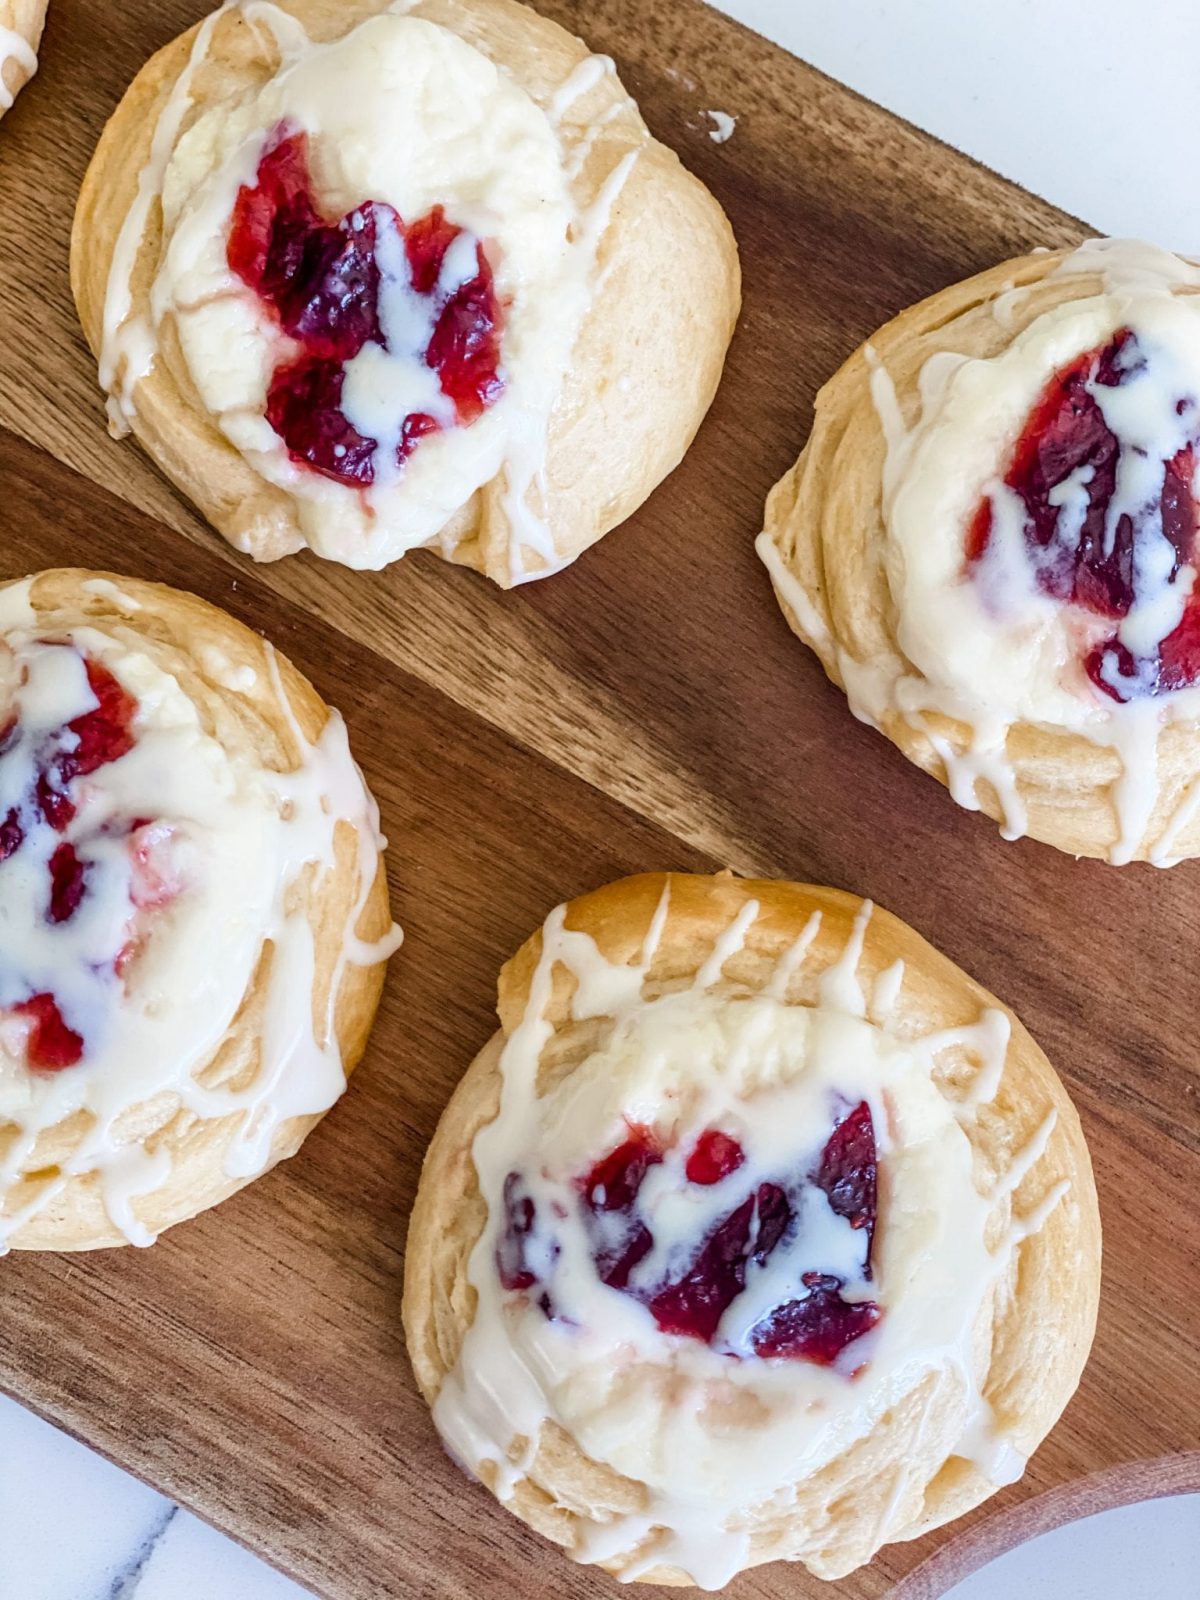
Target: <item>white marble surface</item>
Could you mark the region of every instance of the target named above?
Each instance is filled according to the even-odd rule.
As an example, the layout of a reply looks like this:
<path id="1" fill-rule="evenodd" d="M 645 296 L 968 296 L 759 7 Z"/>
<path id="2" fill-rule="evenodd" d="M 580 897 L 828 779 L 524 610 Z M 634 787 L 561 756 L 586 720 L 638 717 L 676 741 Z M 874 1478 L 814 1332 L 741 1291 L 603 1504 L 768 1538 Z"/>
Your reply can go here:
<path id="1" fill-rule="evenodd" d="M 103 1458 L 0 1395 L 0 1600 L 312 1600 L 307 1592 Z"/>
<path id="2" fill-rule="evenodd" d="M 1200 1493 L 1119 1507 L 1058 1528 L 1005 1554 L 955 1587 L 944 1600 L 1110 1600 L 1196 1600 L 1200 1593 Z"/>
<path id="3" fill-rule="evenodd" d="M 860 92 L 1082 219 L 1098 232 L 1145 238 L 1177 250 L 1200 253 L 1200 213 L 1194 201 L 1193 118 L 1196 0 L 899 0 L 714 0 L 724 10 Z M 747 81 L 744 105 L 721 108 L 735 113 L 753 111 L 754 82 Z"/>
<path id="4" fill-rule="evenodd" d="M 721 0 L 722 8 L 865 94 L 1107 232 L 1146 236 L 1179 249 L 1200 250 L 1200 215 L 1190 197 L 1193 191 L 1191 0 L 1009 0 L 989 7 L 970 0 Z M 0 1600 L 304 1600 L 306 1593 L 115 1467 L 0 1397 Z M 1099 1600 L 1157 1600 L 1164 1595 L 1200 1600 L 1200 1496 L 1131 1508 L 1073 1525 L 1009 1554 L 959 1587 L 953 1600 Z M 740 117 L 754 114 L 754 85 L 748 81 L 743 102 L 716 108 Z"/>

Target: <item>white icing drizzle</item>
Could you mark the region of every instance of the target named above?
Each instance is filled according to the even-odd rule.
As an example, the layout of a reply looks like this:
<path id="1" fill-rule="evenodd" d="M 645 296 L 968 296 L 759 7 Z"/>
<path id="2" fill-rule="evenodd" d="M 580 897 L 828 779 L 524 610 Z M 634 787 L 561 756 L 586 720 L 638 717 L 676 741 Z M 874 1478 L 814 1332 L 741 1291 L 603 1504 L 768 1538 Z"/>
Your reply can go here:
<path id="1" fill-rule="evenodd" d="M 0 763 L 0 809 L 17 806 L 26 831 L 25 845 L 0 866 L 10 934 L 0 937 L 0 1006 L 10 1007 L 31 993 L 50 991 L 86 1048 L 78 1065 L 50 1074 L 26 1066 L 21 1029 L 10 1011 L 0 1021 L 0 1125 L 13 1132 L 0 1163 L 0 1192 L 31 1169 L 41 1137 L 82 1110 L 93 1121 L 25 1205 L 0 1217 L 0 1252 L 26 1222 L 54 1203 L 72 1179 L 94 1174 L 111 1224 L 135 1246 L 154 1242 L 135 1205 L 170 1179 L 174 1167 L 168 1140 L 151 1155 L 127 1126 L 130 1113 L 157 1100 L 203 1118 L 238 1117 L 223 1168 L 228 1178 L 252 1177 L 270 1164 L 274 1134 L 289 1119 L 327 1111 L 346 1087 L 333 1019 L 346 966 L 381 962 L 400 944 L 399 929 L 371 945 L 356 934 L 384 849 L 377 809 L 349 752 L 343 720 L 332 711 L 316 743 L 307 741 L 293 714 L 270 647 L 269 668 L 295 749 L 293 770 L 271 772 L 245 751 L 225 749 L 206 733 L 185 690 L 124 625 L 106 622 L 70 629 L 66 644 L 43 644 L 26 582 L 0 592 L 0 619 L 23 729 L 61 728 L 97 704 L 83 671 L 84 657 L 104 665 L 136 700 L 133 749 L 71 785 L 77 816 L 65 832 L 54 833 L 30 806 L 35 770 L 20 749 Z M 336 866 L 336 837 L 347 822 L 355 830 L 357 891 L 346 918 L 323 1014 L 313 1019 L 314 938 L 296 890 L 303 879 L 317 894 Z M 267 948 L 270 966 L 258 978 L 262 1000 L 258 1069 L 244 1088 L 205 1086 L 196 1078 L 222 1046 Z M 88 872 L 86 893 L 74 917 L 54 926 L 40 909 L 48 889 L 48 855 L 61 840 L 75 840 Z M 113 962 L 132 930 L 138 936 L 133 963 L 117 979 Z M 156 819 L 130 836 L 128 818 Z"/>
<path id="2" fill-rule="evenodd" d="M 820 929 L 822 919 L 820 911 L 814 911 L 810 916 L 803 930 L 794 943 L 781 956 L 763 992 L 769 998 L 781 1001 L 785 1000 L 792 979 L 801 970 L 807 952 Z"/>
<path id="3" fill-rule="evenodd" d="M 530 425 L 510 434 L 509 449 L 503 473 L 505 512 L 514 535 L 510 540 L 510 581 L 515 585 L 550 575 L 564 565 L 555 546 L 554 533 L 546 517 L 547 484 L 545 474 L 546 448 L 551 409 L 550 405 L 533 414 Z M 575 326 L 580 326 L 592 293 L 592 283 L 601 244 L 608 229 L 615 206 L 641 153 L 637 148 L 626 152 L 611 170 L 590 206 L 581 212 L 572 231 L 571 255 L 572 271 L 580 304 Z M 526 548 L 532 549 L 544 564 L 541 568 L 529 569 L 524 554 Z M 536 497 L 539 509 L 529 506 L 530 493 Z"/>
<path id="4" fill-rule="evenodd" d="M 1164 867 L 1176 865 L 1181 858 L 1174 853 L 1177 840 L 1191 825 L 1200 811 L 1200 776 L 1196 776 L 1186 787 L 1152 849 L 1148 859 L 1153 866 Z"/>
<path id="5" fill-rule="evenodd" d="M 262 26 L 271 38 L 283 64 L 287 64 L 299 58 L 309 45 L 309 37 L 301 22 L 270 0 L 240 0 L 240 12 L 249 22 Z M 396 4 L 387 8 L 394 13 L 400 9 Z"/>
<path id="6" fill-rule="evenodd" d="M 1030 824 L 1008 740 L 1017 721 L 1067 732 L 1114 751 L 1117 770 L 1109 792 L 1117 824 L 1107 857 L 1118 865 L 1144 854 L 1159 865 L 1172 864 L 1177 840 L 1193 823 L 1200 800 L 1189 788 L 1154 838 L 1153 823 L 1159 800 L 1158 745 L 1164 722 L 1200 723 L 1200 688 L 1112 699 L 1087 681 L 1080 663 L 1091 648 L 1114 635 L 1136 660 L 1150 659 L 1179 622 L 1195 575 L 1188 564 L 1172 579 L 1175 552 L 1145 509 L 1163 497 L 1164 464 L 1195 438 L 1200 414 L 1200 299 L 1176 291 L 1200 289 L 1200 267 L 1175 255 L 1130 241 L 1094 240 L 1067 256 L 1050 277 L 1098 276 L 1102 292 L 1073 300 L 1036 319 L 997 357 L 981 361 L 948 351 L 931 356 L 919 376 L 919 413 L 909 427 L 889 375 L 872 346 L 866 346 L 870 391 L 884 438 L 883 515 L 887 535 L 886 572 L 898 615 L 897 654 L 861 662 L 842 647 L 769 536 L 762 534 L 756 547 L 799 630 L 841 681 L 855 715 L 878 729 L 897 718 L 927 739 L 958 804 L 979 810 L 981 785 L 994 793 L 1004 838 L 1020 837 Z M 1053 598 L 1038 589 L 1024 535 L 1025 506 L 995 474 L 1047 380 L 1078 354 L 1108 342 L 1120 327 L 1131 327 L 1146 361 L 1118 385 L 1090 384 L 1089 392 L 1124 448 L 1105 526 L 1105 553 L 1112 554 L 1121 518 L 1145 519 L 1134 543 L 1133 606 L 1118 624 Z M 1060 485 L 1060 539 L 1036 559 L 1054 562 L 1074 546 L 1087 502 L 1083 477 Z M 986 554 L 969 580 L 963 577 L 963 535 L 984 494 L 991 498 L 992 528 Z M 1031 288 L 1009 283 L 989 306 L 1001 328 L 1010 329 Z"/>
<path id="7" fill-rule="evenodd" d="M 160 110 L 147 160 L 138 175 L 135 197 L 121 226 L 113 252 L 106 288 L 99 359 L 99 382 L 106 393 L 110 433 L 117 438 L 128 433 L 135 415 L 134 394 L 137 383 L 151 372 L 156 351 L 156 333 L 144 314 L 133 315 L 132 279 L 138 255 L 154 205 L 160 199 L 164 176 L 190 106 L 192 81 L 205 58 L 215 26 L 235 0 L 227 0 L 201 23 L 185 66 Z"/>
<path id="8" fill-rule="evenodd" d="M 236 667 L 223 651 L 211 644 L 202 644 L 197 651 L 202 666 L 211 679 L 222 687 L 237 693 L 250 693 L 258 683 L 258 672 L 246 662 Z"/>
<path id="9" fill-rule="evenodd" d="M 757 918 L 760 908 L 757 901 L 749 900 L 740 910 L 734 920 L 716 941 L 710 954 L 695 975 L 694 984 L 698 990 L 708 989 L 720 980 L 725 963 L 744 948 L 746 934 Z"/>
<path id="10" fill-rule="evenodd" d="M 1052 1114 L 1018 1152 L 990 1195 L 976 1190 L 966 1126 L 999 1089 L 1011 1030 L 1005 1013 L 985 1010 L 976 1024 L 903 1040 L 886 1027 L 904 978 L 901 962 L 877 975 L 869 1015 L 858 970 L 872 908 L 864 902 L 839 958 L 819 973 L 816 1007 L 784 1003 L 821 924 L 815 913 L 757 995 L 718 980 L 753 928 L 759 906 L 747 901 L 719 935 L 688 986 L 656 990 L 648 981 L 669 912 L 669 879 L 637 962 L 610 963 L 588 935 L 567 928 L 565 906 L 548 916 L 525 1010 L 502 1050 L 499 1114 L 476 1135 L 472 1154 L 489 1216 L 467 1267 L 477 1298 L 474 1320 L 433 1408 L 450 1454 L 505 1501 L 534 1467 L 542 1427 L 555 1420 L 588 1456 L 642 1485 L 636 1510 L 576 1518 L 573 1557 L 584 1562 L 620 1561 L 623 1582 L 664 1566 L 679 1569 L 701 1588 L 720 1589 L 751 1557 L 748 1525 L 863 1436 L 929 1374 L 952 1370 L 966 1397 L 963 1427 L 945 1452 L 972 1460 L 995 1484 L 1011 1481 L 1025 1465 L 984 1399 L 972 1354 L 972 1331 L 980 1308 L 1021 1242 L 1042 1227 L 1064 1192 L 1057 1184 L 989 1250 L 985 1237 L 992 1219 L 1036 1167 L 1054 1130 Z M 719 1326 L 720 1339 L 745 1352 L 748 1329 L 787 1296 L 802 1261 L 839 1274 L 848 1290 L 880 1302 L 884 1318 L 843 1355 L 862 1369 L 851 1386 L 843 1372 L 790 1361 L 735 1360 L 694 1340 L 665 1336 L 638 1301 L 601 1283 L 570 1197 L 597 1159 L 622 1141 L 629 1122 L 654 1127 L 668 1139 L 662 1162 L 648 1169 L 638 1200 L 655 1236 L 651 1252 L 631 1269 L 630 1286 L 648 1288 L 762 1180 L 798 1165 L 828 1137 L 830 1096 L 871 1104 L 888 1199 L 876 1238 L 873 1281 L 863 1282 L 862 1240 L 825 1204 L 805 1208 L 798 1238 L 753 1270 Z M 525 1253 L 562 1315 L 551 1321 L 529 1298 L 502 1291 L 495 1258 L 505 1230 L 505 1178 L 518 1173 L 536 1207 Z M 584 1062 L 539 1091 L 539 1060 L 554 1031 L 547 1013 L 559 967 L 575 978 L 572 1018 L 609 1018 L 611 1030 Z M 728 1128 L 745 1148 L 746 1164 L 707 1189 L 684 1182 L 681 1162 L 701 1129 Z M 904 1534 L 929 1403 L 915 1442 L 886 1486 L 871 1548 Z M 973 1063 L 971 1083 L 952 1097 L 935 1084 L 935 1064 L 949 1050 Z"/>
<path id="11" fill-rule="evenodd" d="M 142 609 L 141 603 L 120 589 L 118 585 L 108 579 L 102 578 L 85 579 L 81 586 L 85 592 L 113 602 L 125 612 L 134 613 Z"/>
<path id="12" fill-rule="evenodd" d="M 36 51 L 22 34 L 13 29 L 0 26 L 0 110 L 8 110 L 14 104 L 15 94 L 4 83 L 3 68 L 11 61 L 16 62 L 30 77 L 36 72 L 38 63 Z"/>
<path id="13" fill-rule="evenodd" d="M 710 139 L 716 144 L 724 144 L 731 138 L 736 129 L 737 117 L 720 110 L 710 110 L 703 113 L 711 119 L 714 125 L 709 134 Z"/>
<path id="14" fill-rule="evenodd" d="M 615 75 L 615 64 L 610 56 L 594 53 L 581 61 L 568 75 L 553 95 L 547 108 L 547 113 L 553 123 L 560 125 L 565 121 L 567 112 L 609 76 Z"/>
<path id="15" fill-rule="evenodd" d="M 446 543 L 442 532 L 476 491 L 493 482 L 504 521 L 511 583 L 544 576 L 563 565 L 550 519 L 546 458 L 550 421 L 573 350 L 599 285 L 598 257 L 614 208 L 647 136 L 622 153 L 590 202 L 581 206 L 573 190 L 604 132 L 634 104 L 623 96 L 585 120 L 578 107 L 615 72 L 609 57 L 586 57 L 539 110 L 507 74 L 493 70 L 490 88 L 478 76 L 485 58 L 454 33 L 408 14 L 412 0 L 400 0 L 330 44 L 313 43 L 295 18 L 267 0 L 227 0 L 198 33 L 188 63 L 161 110 L 148 159 L 114 251 L 106 294 L 99 370 L 114 433 L 127 432 L 135 413 L 135 385 L 152 370 L 163 318 L 175 316 L 183 353 L 204 402 L 229 440 L 261 475 L 293 496 L 304 538 L 318 553 L 360 567 L 380 567 L 418 544 Z M 273 321 L 228 268 L 223 245 L 237 191 L 253 178 L 263 140 L 281 120 L 296 120 L 325 152 L 325 164 L 351 163 L 333 185 L 355 189 L 349 204 L 387 200 L 410 222 L 423 213 L 400 202 L 423 190 L 406 163 L 390 167 L 373 150 L 354 151 L 373 135 L 369 74 L 396 73 L 398 63 L 417 74 L 387 101 L 393 119 L 420 103 L 431 142 L 454 167 L 419 205 L 445 204 L 448 218 L 497 247 L 496 290 L 505 308 L 501 370 L 505 390 L 475 422 L 463 429 L 424 357 L 441 305 L 424 296 L 415 316 L 402 256 L 385 236 L 377 246 L 384 282 L 406 335 L 384 346 L 371 342 L 347 365 L 343 412 L 362 435 L 377 440 L 374 482 L 364 490 L 298 467 L 264 416 L 263 395 L 281 343 Z M 220 18 L 233 9 L 270 34 L 280 58 L 280 69 L 254 103 L 233 109 L 214 136 L 219 111 L 203 112 L 204 138 L 185 128 L 193 84 Z M 151 316 L 133 312 L 132 277 L 152 209 L 162 196 L 165 250 L 150 291 Z M 395 452 L 404 416 L 431 415 L 440 425 L 398 469 Z M 495 104 L 478 128 L 468 128 L 472 107 L 491 95 Z M 345 72 L 365 86 L 359 98 L 343 85 Z M 427 55 L 431 62 L 427 83 L 412 64 Z M 414 148 L 406 125 L 399 147 Z"/>
<path id="16" fill-rule="evenodd" d="M 903 959 L 898 959 L 893 964 L 879 973 L 873 986 L 868 1014 L 871 1020 L 882 1025 L 890 1019 L 896 1007 L 903 984 L 905 968 Z"/>

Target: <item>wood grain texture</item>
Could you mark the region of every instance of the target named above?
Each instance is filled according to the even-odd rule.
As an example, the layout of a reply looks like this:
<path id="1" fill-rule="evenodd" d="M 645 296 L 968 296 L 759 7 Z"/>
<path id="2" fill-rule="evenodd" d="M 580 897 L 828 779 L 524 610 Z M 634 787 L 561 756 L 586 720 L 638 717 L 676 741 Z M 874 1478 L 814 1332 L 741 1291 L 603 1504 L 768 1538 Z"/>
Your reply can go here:
<path id="1" fill-rule="evenodd" d="M 0 521 L 4 576 L 61 562 L 105 566 L 189 587 L 268 633 L 348 716 L 353 743 L 384 810 L 396 911 L 409 937 L 392 970 L 375 1036 L 349 1094 L 290 1164 L 149 1251 L 0 1262 L 0 1383 L 334 1600 L 615 1595 L 611 1579 L 568 1564 L 464 1481 L 442 1454 L 407 1367 L 398 1323 L 403 1239 L 422 1152 L 453 1083 L 491 1031 L 496 969 L 554 903 L 627 871 L 723 865 L 829 883 L 876 897 L 1016 1008 L 1069 1082 L 1091 1141 L 1108 1235 L 1098 1344 L 1080 1393 L 1023 1481 L 974 1514 L 974 1524 L 1086 1473 L 1195 1446 L 1200 1431 L 1194 1310 L 1200 1265 L 1200 1138 L 1194 1020 L 1200 1005 L 1200 865 L 1115 870 L 1026 843 L 1009 845 L 859 724 L 786 628 L 752 548 L 767 490 L 804 442 L 816 388 L 862 337 L 908 302 L 1011 253 L 1079 238 L 1080 226 L 850 94 L 693 0 L 546 0 L 543 8 L 613 56 L 657 136 L 676 146 L 727 207 L 743 248 L 747 306 L 717 405 L 685 464 L 636 517 L 560 577 L 507 595 L 421 555 L 380 574 L 353 574 L 304 557 L 256 570 L 208 531 L 131 445 L 111 442 L 68 293 L 66 244 L 74 195 L 103 120 L 146 55 L 200 15 L 203 0 L 53 0 L 40 73 L 5 122 L 0 144 Z M 889 1549 L 868 1569 L 832 1587 L 777 1565 L 734 1583 L 734 1597 L 879 1597 L 949 1537 Z M 736 136 L 720 148 L 707 139 L 706 107 L 738 115 Z"/>

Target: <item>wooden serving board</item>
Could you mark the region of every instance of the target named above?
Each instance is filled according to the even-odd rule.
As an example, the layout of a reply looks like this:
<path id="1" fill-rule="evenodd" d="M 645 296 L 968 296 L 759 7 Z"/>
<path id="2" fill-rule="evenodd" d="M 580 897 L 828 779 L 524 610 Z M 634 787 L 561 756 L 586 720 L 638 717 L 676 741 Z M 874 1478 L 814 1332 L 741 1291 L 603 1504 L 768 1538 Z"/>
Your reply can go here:
<path id="1" fill-rule="evenodd" d="M 398 1317 L 405 1229 L 423 1150 L 454 1082 L 493 1027 L 494 979 L 502 961 L 557 901 L 634 869 L 724 867 L 830 883 L 876 897 L 1015 1007 L 1066 1077 L 1090 1135 L 1108 1237 L 1099 1339 L 1080 1393 L 1022 1481 L 975 1514 L 968 1529 L 1097 1470 L 1180 1453 L 1200 1441 L 1195 1315 L 1200 1266 L 1200 1123 L 1195 1062 L 1200 991 L 1200 865 L 1117 870 L 1001 839 L 852 717 L 813 659 L 788 633 L 752 547 L 767 490 L 805 440 L 815 390 L 862 337 L 905 304 L 1013 253 L 1078 239 L 1081 226 L 880 111 L 694 0 L 545 0 L 543 8 L 613 56 L 657 135 L 676 146 L 727 207 L 743 249 L 747 306 L 719 398 L 688 460 L 636 518 L 560 576 L 506 595 L 425 555 L 361 576 L 305 557 L 257 570 L 212 534 L 130 443 L 112 443 L 68 291 L 67 240 L 75 192 L 105 118 L 143 59 L 201 14 L 204 0 L 52 0 L 41 71 L 0 130 L 0 574 L 64 563 L 112 568 L 190 588 L 265 631 L 343 711 L 386 820 L 395 909 L 407 930 L 369 1051 L 347 1096 L 290 1164 L 149 1250 L 0 1261 L 0 1384 L 333 1600 L 615 1595 L 611 1579 L 563 1560 L 462 1478 L 441 1451 L 408 1369 Z M 777 1564 L 735 1581 L 734 1597 L 879 1597 L 962 1528 L 884 1554 L 833 1589 Z M 716 106 L 739 117 L 733 140 L 715 146 L 702 111 Z"/>

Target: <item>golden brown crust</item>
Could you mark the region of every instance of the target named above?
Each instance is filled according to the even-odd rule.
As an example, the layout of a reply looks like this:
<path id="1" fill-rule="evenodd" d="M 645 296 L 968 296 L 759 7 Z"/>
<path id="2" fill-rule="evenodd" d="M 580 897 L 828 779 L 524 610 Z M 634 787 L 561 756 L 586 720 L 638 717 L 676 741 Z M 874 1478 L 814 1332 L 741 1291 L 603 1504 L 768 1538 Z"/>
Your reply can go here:
<path id="1" fill-rule="evenodd" d="M 791 626 L 819 657 L 831 681 L 846 690 L 846 666 L 883 663 L 888 674 L 921 676 L 898 642 L 899 619 L 887 575 L 888 538 L 883 512 L 883 478 L 887 444 L 870 388 L 874 357 L 893 382 L 905 425 L 912 428 L 920 414 L 920 375 L 930 357 L 949 351 L 983 359 L 999 355 L 1039 317 L 1070 301 L 1104 292 L 1097 272 L 1055 275 L 1069 251 L 1044 251 L 1008 261 L 929 297 L 884 326 L 856 351 L 818 393 L 812 433 L 794 468 L 774 487 L 767 504 L 765 530 L 813 609 L 803 617 L 779 585 L 776 594 Z M 1077 856 L 1109 857 L 1122 832 L 1112 793 L 1124 767 L 1118 752 L 1065 728 L 1017 720 L 1008 731 L 1007 754 L 1027 816 L 1025 833 Z M 1159 738 L 1159 798 L 1134 859 L 1146 859 L 1200 767 L 1200 740 L 1194 729 L 1168 724 Z M 970 729 L 935 710 L 913 721 L 893 709 L 881 718 L 881 730 L 909 759 L 946 784 L 947 772 L 934 740 L 963 751 Z M 975 788 L 980 807 L 995 820 L 1004 821 L 1004 809 L 993 785 L 984 778 Z M 1199 817 L 1179 836 L 1172 855 L 1200 854 Z M 996 298 L 1013 290 L 1005 317 L 996 317 Z"/>
<path id="2" fill-rule="evenodd" d="M 717 202 L 668 149 L 654 140 L 613 75 L 586 96 L 589 121 L 605 119 L 574 184 L 582 205 L 594 201 L 624 154 L 640 151 L 601 242 L 596 291 L 551 421 L 546 464 L 547 514 L 560 565 L 627 518 L 682 458 L 714 396 L 740 304 L 740 277 L 733 233 Z M 133 432 L 151 457 L 230 542 L 259 560 L 272 560 L 301 548 L 304 542 L 293 499 L 264 480 L 219 432 L 194 387 L 168 318 L 154 370 L 138 385 Z M 198 26 L 157 53 L 138 74 L 104 131 L 83 184 L 72 230 L 71 282 L 83 328 L 94 353 L 100 351 L 105 296 L 115 245 L 147 158 L 158 116 L 189 59 Z M 420 0 L 409 14 L 446 26 L 491 57 L 542 107 L 589 52 L 582 42 L 516 0 Z M 207 58 L 197 74 L 183 132 L 201 112 L 266 81 L 277 64 L 268 36 L 233 10 L 215 31 Z M 485 573 L 505 587 L 513 581 L 509 550 L 512 533 L 499 479 L 478 492 L 431 543 L 450 559 Z M 317 41 L 338 37 L 386 6 L 384 0 L 288 0 L 283 6 Z M 144 312 L 163 248 L 160 207 L 154 205 L 133 276 L 133 313 Z M 568 114 L 561 129 L 565 146 L 579 152 L 589 128 Z"/>
<path id="3" fill-rule="evenodd" d="M 1077 1385 L 1093 1336 L 1099 1291 L 1100 1227 L 1089 1157 L 1076 1112 L 1052 1066 L 1013 1014 L 897 918 L 876 909 L 868 925 L 858 972 L 865 992 L 898 959 L 905 963 L 904 983 L 890 1025 L 905 1039 L 976 1023 L 986 1007 L 1004 1010 L 1013 1028 L 999 1091 L 966 1129 L 973 1147 L 976 1186 L 986 1194 L 1054 1110 L 1058 1118 L 1044 1154 L 992 1218 L 997 1232 L 1030 1212 L 1060 1178 L 1072 1187 L 1041 1229 L 1018 1245 L 977 1330 L 984 1378 L 981 1387 L 1000 1428 L 1024 1455 L 1032 1452 L 1053 1425 Z M 841 956 L 863 902 L 837 890 L 790 883 L 650 874 L 612 884 L 570 903 L 565 925 L 588 932 L 610 962 L 636 960 L 666 884 L 670 886 L 669 916 L 647 983 L 668 985 L 693 977 L 721 934 L 751 898 L 761 907 L 742 951 L 727 962 L 719 989 L 759 991 L 816 910 L 822 924 L 786 996 L 791 1004 L 813 1004 L 820 974 Z M 431 1405 L 455 1365 L 476 1305 L 466 1266 L 487 1217 L 471 1154 L 474 1138 L 499 1110 L 501 1050 L 524 1012 L 543 943 L 539 930 L 505 966 L 499 978 L 500 1031 L 476 1058 L 451 1098 L 428 1151 L 409 1231 L 404 1302 L 404 1326 L 417 1383 Z M 755 1522 L 749 1565 L 789 1554 L 821 1576 L 840 1576 L 874 1553 L 870 1541 L 900 1461 L 917 1458 L 941 1406 L 950 1417 L 962 1396 L 944 1375 L 929 1378 L 898 1403 L 874 1432 L 796 1488 L 792 1504 Z M 545 1536 L 571 1548 L 583 1523 L 643 1507 L 645 1487 L 589 1459 L 556 1424 L 544 1426 L 535 1462 L 506 1505 Z M 954 1457 L 925 1485 L 917 1479 L 901 1538 L 916 1536 L 967 1511 L 994 1490 L 971 1463 Z M 569 1005 L 574 980 L 559 967 L 547 1016 L 562 1054 L 551 1070 L 569 1070 L 587 1055 L 587 1038 L 572 1045 Z M 959 1048 L 938 1054 L 939 1080 L 953 1098 L 978 1065 Z M 659 1568 L 645 1581 L 685 1583 L 683 1573 Z"/>
<path id="4" fill-rule="evenodd" d="M 318 740 L 331 712 L 312 685 L 262 638 L 226 613 L 190 594 L 127 577 L 78 569 L 56 569 L 35 577 L 29 599 L 46 634 L 91 624 L 145 652 L 175 679 L 193 703 L 205 732 L 226 748 L 272 771 L 291 772 L 301 758 L 291 719 L 310 743 Z M 137 1221 L 154 1234 L 222 1201 L 259 1175 L 229 1178 L 224 1159 L 244 1118 L 242 1112 L 202 1120 L 168 1094 L 132 1108 L 117 1122 L 121 1141 L 171 1152 L 171 1173 L 162 1186 L 132 1202 Z M 361 892 L 356 831 L 347 823 L 338 829 L 336 870 L 320 890 L 307 881 L 301 904 L 313 930 L 315 961 L 313 992 L 296 1000 L 313 1006 L 315 1037 L 322 1040 L 330 985 L 339 965 L 347 919 Z M 10 1237 L 13 1249 L 79 1250 L 126 1244 L 104 1207 L 98 1176 L 91 1172 L 71 1178 L 65 1189 Z M 262 960 L 230 1028 L 213 1056 L 193 1074 L 206 1087 L 245 1088 L 259 1068 L 271 951 L 264 945 Z M 363 1053 L 382 990 L 385 965 L 345 964 L 332 1020 L 347 1075 Z M 83 1131 L 78 1115 L 43 1132 L 21 1175 L 0 1196 L 0 1212 L 11 1215 L 28 1203 L 74 1150 Z M 366 941 L 379 940 L 392 926 L 382 857 L 355 931 Z M 321 1115 L 294 1117 L 278 1127 L 267 1166 L 294 1154 Z M 230 673 L 252 668 L 253 680 L 230 692 Z M 5 1148 L 14 1130 L 0 1118 L 0 1148 Z"/>
<path id="5" fill-rule="evenodd" d="M 47 0 L 0 0 L 0 36 L 6 31 L 13 33 L 36 53 L 40 45 L 47 9 Z M 13 54 L 7 54 L 0 45 L 0 77 L 4 92 L 0 97 L 0 117 L 11 106 L 11 102 L 33 75 L 26 63 Z"/>

